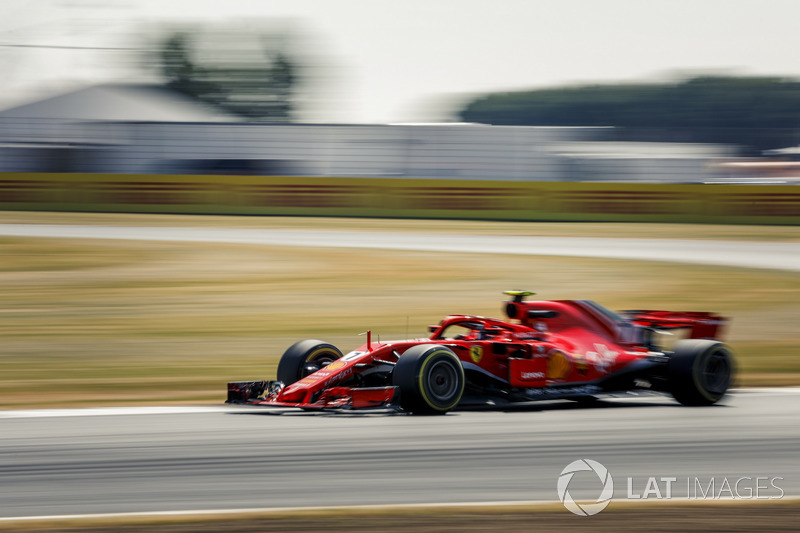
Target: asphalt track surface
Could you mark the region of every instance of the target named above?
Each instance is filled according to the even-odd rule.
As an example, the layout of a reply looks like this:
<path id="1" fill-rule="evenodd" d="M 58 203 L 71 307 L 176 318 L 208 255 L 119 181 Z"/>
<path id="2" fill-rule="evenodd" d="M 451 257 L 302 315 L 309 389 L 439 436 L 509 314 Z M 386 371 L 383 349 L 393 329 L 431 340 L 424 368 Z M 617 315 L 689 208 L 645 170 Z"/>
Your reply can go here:
<path id="1" fill-rule="evenodd" d="M 177 242 L 209 242 L 289 246 L 353 248 L 529 255 L 544 255 L 664 261 L 796 271 L 800 270 L 800 243 L 779 242 L 606 238 L 548 237 L 386 232 L 233 229 L 156 227 L 17 224 L 0 224 L 0 236 L 113 239 Z"/>
<path id="2" fill-rule="evenodd" d="M 250 509 L 305 506 L 337 506 L 417 503 L 557 501 L 557 478 L 569 463 L 585 457 L 602 463 L 614 477 L 614 500 L 627 498 L 629 476 L 633 494 L 643 494 L 650 477 L 673 477 L 672 498 L 692 498 L 697 478 L 706 493 L 713 477 L 715 497 L 731 497 L 721 489 L 726 478 L 732 490 L 737 479 L 739 496 L 754 495 L 758 483 L 760 499 L 800 496 L 800 389 L 755 389 L 737 391 L 719 405 L 699 408 L 681 407 L 667 397 L 611 399 L 593 407 L 581 407 L 572 402 L 551 402 L 515 411 L 466 411 L 430 417 L 385 413 L 312 413 L 240 407 L 135 408 L 0 412 L 0 517 Z M 574 498 L 596 498 L 600 481 L 589 472 L 569 486 Z"/>

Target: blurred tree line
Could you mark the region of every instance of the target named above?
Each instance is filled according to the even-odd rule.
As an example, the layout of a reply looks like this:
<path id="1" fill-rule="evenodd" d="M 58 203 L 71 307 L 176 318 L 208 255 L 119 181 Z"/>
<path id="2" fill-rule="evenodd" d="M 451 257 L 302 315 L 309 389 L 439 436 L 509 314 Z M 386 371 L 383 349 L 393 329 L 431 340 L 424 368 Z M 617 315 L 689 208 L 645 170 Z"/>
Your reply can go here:
<path id="1" fill-rule="evenodd" d="M 293 91 L 298 80 L 298 67 L 280 47 L 272 44 L 266 38 L 261 40 L 262 51 L 240 46 L 242 38 L 230 30 L 216 37 L 211 57 L 202 57 L 196 51 L 196 41 L 203 38 L 197 32 L 173 32 L 163 43 L 158 52 L 158 65 L 168 87 L 215 107 L 225 112 L 261 122 L 291 122 L 294 107 Z"/>
<path id="2" fill-rule="evenodd" d="M 677 83 L 600 85 L 488 94 L 470 102 L 459 112 L 462 121 L 504 125 L 573 126 L 616 126 L 620 138 L 642 140 L 736 144 L 741 146 L 745 154 L 800 144 L 800 82 L 772 77 L 744 77 L 704 76 Z"/>

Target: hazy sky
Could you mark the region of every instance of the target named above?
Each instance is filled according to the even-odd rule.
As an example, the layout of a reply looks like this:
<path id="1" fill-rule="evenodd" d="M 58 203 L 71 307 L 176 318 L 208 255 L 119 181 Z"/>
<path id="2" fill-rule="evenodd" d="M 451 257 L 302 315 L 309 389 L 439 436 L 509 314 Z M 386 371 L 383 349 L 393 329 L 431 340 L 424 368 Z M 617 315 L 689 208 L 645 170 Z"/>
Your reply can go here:
<path id="1" fill-rule="evenodd" d="M 58 88 L 60 79 L 75 83 L 93 83 L 130 76 L 138 60 L 132 52 L 90 49 L 135 47 L 142 32 L 156 31 L 164 22 L 178 22 L 239 20 L 242 25 L 259 18 L 292 19 L 307 38 L 307 46 L 320 64 L 329 65 L 323 73 L 334 80 L 326 98 L 315 97 L 301 115 L 307 121 L 370 122 L 411 121 L 439 118 L 430 112 L 441 94 L 465 95 L 489 90 L 545 87 L 580 82 L 636 81 L 685 73 L 715 72 L 800 77 L 800 0 L 283 0 L 37 0 L 0 0 L 0 75 L 6 77 L 0 103 L 27 98 Z"/>

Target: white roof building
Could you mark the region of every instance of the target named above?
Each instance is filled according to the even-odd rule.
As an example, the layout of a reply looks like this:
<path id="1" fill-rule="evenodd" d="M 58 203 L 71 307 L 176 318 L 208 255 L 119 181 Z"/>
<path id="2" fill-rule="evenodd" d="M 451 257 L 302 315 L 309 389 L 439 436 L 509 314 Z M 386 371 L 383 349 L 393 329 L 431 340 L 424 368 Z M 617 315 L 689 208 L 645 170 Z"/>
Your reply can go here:
<path id="1" fill-rule="evenodd" d="M 173 122 L 236 122 L 239 118 L 221 112 L 205 105 L 190 97 L 163 86 L 152 84 L 104 84 L 92 86 L 0 111 L 0 121 L 6 122 L 10 119 L 44 119 L 54 121 Z"/>

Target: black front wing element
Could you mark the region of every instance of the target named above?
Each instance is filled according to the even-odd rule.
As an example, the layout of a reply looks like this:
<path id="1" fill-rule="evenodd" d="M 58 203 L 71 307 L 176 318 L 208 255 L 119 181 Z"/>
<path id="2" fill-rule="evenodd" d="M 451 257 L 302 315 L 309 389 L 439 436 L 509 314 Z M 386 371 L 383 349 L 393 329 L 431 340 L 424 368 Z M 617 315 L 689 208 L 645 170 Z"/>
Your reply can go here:
<path id="1" fill-rule="evenodd" d="M 268 381 L 252 381 L 248 382 L 229 382 L 228 385 L 227 403 L 245 403 L 249 400 L 258 398 L 262 396 L 270 384 Z"/>

